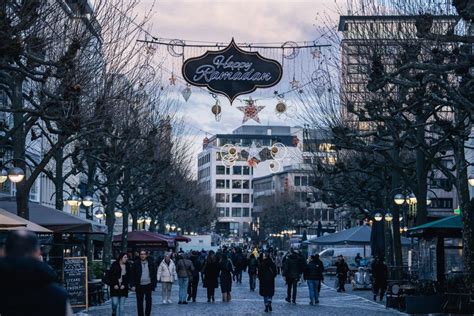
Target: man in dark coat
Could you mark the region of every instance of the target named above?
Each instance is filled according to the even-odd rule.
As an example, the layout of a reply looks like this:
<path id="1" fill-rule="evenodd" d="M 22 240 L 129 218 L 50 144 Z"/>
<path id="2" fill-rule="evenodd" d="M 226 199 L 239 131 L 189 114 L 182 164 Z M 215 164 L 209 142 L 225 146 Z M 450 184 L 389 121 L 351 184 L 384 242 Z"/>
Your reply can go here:
<path id="1" fill-rule="evenodd" d="M 241 284 L 242 282 L 242 273 L 246 268 L 246 261 L 241 249 L 237 248 L 233 254 L 232 257 L 232 261 L 235 268 L 235 272 L 236 282 Z"/>
<path id="2" fill-rule="evenodd" d="M 345 292 L 345 283 L 347 279 L 347 274 L 349 270 L 349 268 L 342 255 L 340 255 L 335 265 L 336 265 L 336 274 L 338 281 L 338 287 L 337 292 L 341 292 L 341 291 Z"/>
<path id="3" fill-rule="evenodd" d="M 388 269 L 382 258 L 375 258 L 375 260 L 372 264 L 371 267 L 373 279 L 373 291 L 374 295 L 373 298 L 375 302 L 378 294 L 382 302 L 387 286 L 388 273 Z"/>
<path id="4" fill-rule="evenodd" d="M 5 258 L 0 259 L 0 315 L 5 316 L 35 316 L 40 315 L 57 316 L 72 315 L 72 310 L 68 302 L 66 291 L 56 283 L 57 277 L 55 272 L 46 264 L 42 262 L 41 253 L 37 236 L 33 233 L 25 230 L 10 232 L 5 243 Z"/>
<path id="5" fill-rule="evenodd" d="M 193 264 L 194 269 L 192 272 L 192 277 L 189 281 L 188 286 L 188 291 L 187 289 L 188 296 L 187 301 L 189 301 L 192 299 L 193 302 L 196 302 L 197 290 L 199 282 L 199 275 L 202 269 L 202 264 L 200 260 L 199 255 L 197 252 L 193 251 L 191 254 L 190 259 Z"/>
<path id="6" fill-rule="evenodd" d="M 257 258 L 255 258 L 254 254 L 250 254 L 250 256 L 248 260 L 248 268 L 247 266 L 249 277 L 249 281 L 250 289 L 251 291 L 255 291 L 256 284 L 256 280 L 258 267 L 258 262 Z"/>
<path id="7" fill-rule="evenodd" d="M 325 278 L 323 277 L 324 267 L 323 262 L 319 258 L 319 254 L 315 254 L 310 257 L 310 261 L 306 265 L 304 273 L 304 278 L 307 282 L 309 291 L 310 301 L 310 305 L 319 303 L 319 289 L 321 281 Z"/>
<path id="8" fill-rule="evenodd" d="M 282 274 L 285 279 L 287 286 L 287 295 L 286 300 L 289 304 L 291 302 L 296 305 L 297 286 L 298 282 L 299 281 L 304 270 L 305 263 L 303 258 L 297 254 L 295 250 L 291 249 L 289 254 L 284 261 L 282 270 Z"/>
<path id="9" fill-rule="evenodd" d="M 130 281 L 132 288 L 132 290 L 136 291 L 137 307 L 137 312 L 138 316 L 151 316 L 152 300 L 152 291 L 154 291 L 156 287 L 157 281 L 157 268 L 154 261 L 148 257 L 147 251 L 141 250 L 139 254 L 139 260 L 135 260 L 132 271 L 132 277 Z M 144 314 L 143 303 L 145 298 L 145 312 Z"/>
<path id="10" fill-rule="evenodd" d="M 259 289 L 259 293 L 264 299 L 265 308 L 265 312 L 272 311 L 272 297 L 274 296 L 275 288 L 275 279 L 277 275 L 277 269 L 275 264 L 271 258 L 269 253 L 265 252 L 263 256 L 263 260 L 261 260 L 258 266 Z"/>

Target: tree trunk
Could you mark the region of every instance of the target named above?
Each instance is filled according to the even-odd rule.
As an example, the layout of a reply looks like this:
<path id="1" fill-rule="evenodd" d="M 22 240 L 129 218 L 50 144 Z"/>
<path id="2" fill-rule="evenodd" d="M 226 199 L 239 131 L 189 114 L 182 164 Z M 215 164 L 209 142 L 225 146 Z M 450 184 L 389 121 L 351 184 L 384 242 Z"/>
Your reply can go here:
<path id="1" fill-rule="evenodd" d="M 123 212 L 122 223 L 122 228 L 121 247 L 121 251 L 123 252 L 127 252 L 128 244 L 128 230 L 129 222 L 128 224 L 129 214 L 128 207 L 126 207 L 121 211 Z"/>
<path id="2" fill-rule="evenodd" d="M 403 265 L 402 250 L 400 230 L 400 219 L 399 221 L 400 213 L 400 207 L 393 202 L 393 196 L 390 196 L 390 204 L 391 202 L 393 212 L 392 213 L 393 217 L 392 224 L 392 231 L 393 245 L 395 265 L 400 267 Z M 391 184 L 392 190 L 400 187 L 400 176 L 397 172 L 393 171 L 391 176 L 392 182 Z M 399 149 L 394 149 L 392 154 L 394 161 L 399 161 Z"/>
<path id="3" fill-rule="evenodd" d="M 55 173 L 54 177 L 55 181 L 55 208 L 58 210 L 63 210 L 64 205 L 63 196 L 64 183 L 63 174 L 63 167 L 64 163 L 63 154 L 64 151 L 62 147 L 56 151 L 54 155 L 55 165 Z M 58 141 L 60 141 L 65 137 L 62 135 L 58 135 Z"/>
<path id="4" fill-rule="evenodd" d="M 105 208 L 106 219 L 107 233 L 104 240 L 103 259 L 103 263 L 105 267 L 109 267 L 111 260 L 113 248 L 113 237 L 115 221 L 115 215 L 114 213 L 117 196 L 115 184 L 115 181 L 110 181 L 111 185 L 108 188 L 108 193 L 107 204 Z"/>
<path id="5" fill-rule="evenodd" d="M 425 134 L 424 125 L 425 121 L 423 118 L 422 114 L 417 114 L 416 123 L 418 126 L 416 129 L 416 136 L 418 147 L 416 150 L 416 187 L 414 190 L 417 199 L 416 212 L 416 225 L 421 225 L 427 223 L 427 207 L 426 203 L 427 189 L 427 165 L 426 158 L 425 154 L 421 148 L 425 145 Z"/>

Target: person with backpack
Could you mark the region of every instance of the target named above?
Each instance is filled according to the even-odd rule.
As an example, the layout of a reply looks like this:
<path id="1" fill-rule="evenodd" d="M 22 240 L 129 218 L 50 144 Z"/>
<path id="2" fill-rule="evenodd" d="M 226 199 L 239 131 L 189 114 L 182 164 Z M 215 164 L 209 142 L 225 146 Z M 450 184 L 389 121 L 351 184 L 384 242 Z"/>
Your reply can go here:
<path id="1" fill-rule="evenodd" d="M 249 278 L 250 291 L 255 291 L 256 286 L 256 282 L 258 266 L 258 261 L 253 254 L 250 254 L 250 256 L 248 260 L 248 264 L 247 266 Z"/>
<path id="2" fill-rule="evenodd" d="M 179 300 L 178 304 L 188 304 L 186 299 L 187 295 L 187 290 L 189 281 L 193 276 L 194 267 L 191 261 L 185 256 L 183 252 L 179 252 L 176 267 L 178 277 L 179 291 Z"/>
<path id="3" fill-rule="evenodd" d="M 177 279 L 176 267 L 174 263 L 171 259 L 171 254 L 166 252 L 164 259 L 160 264 L 157 271 L 157 281 L 162 283 L 162 290 L 163 304 L 172 303 L 171 298 L 170 300 L 172 286 L 173 282 Z"/>
<path id="4" fill-rule="evenodd" d="M 310 261 L 306 265 L 305 270 L 303 275 L 305 280 L 307 281 L 310 299 L 310 305 L 319 304 L 319 292 L 321 281 L 325 278 L 323 277 L 324 267 L 323 262 L 319 258 L 319 254 L 315 254 L 310 257 Z"/>

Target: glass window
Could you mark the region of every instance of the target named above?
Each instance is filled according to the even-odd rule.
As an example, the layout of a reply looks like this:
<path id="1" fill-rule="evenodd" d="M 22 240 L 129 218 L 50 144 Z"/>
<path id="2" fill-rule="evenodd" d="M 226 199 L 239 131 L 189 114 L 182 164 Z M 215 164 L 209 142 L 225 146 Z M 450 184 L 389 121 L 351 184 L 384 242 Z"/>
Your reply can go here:
<path id="1" fill-rule="evenodd" d="M 299 176 L 295 176 L 294 179 L 294 185 L 296 186 L 300 186 L 301 184 L 301 177 Z"/>
<path id="2" fill-rule="evenodd" d="M 217 165 L 216 168 L 216 174 L 219 175 L 224 175 L 226 171 L 226 167 L 225 166 Z"/>
<path id="3" fill-rule="evenodd" d="M 334 210 L 328 210 L 329 216 L 329 221 L 334 221 L 335 219 Z"/>
<path id="4" fill-rule="evenodd" d="M 229 217 L 230 217 L 230 208 L 228 207 L 225 208 L 225 213 L 226 215 L 224 216 Z"/>
<path id="5" fill-rule="evenodd" d="M 231 223 L 233 222 L 229 223 L 229 227 L 232 232 L 235 230 L 239 230 L 239 223 Z"/>
<path id="6" fill-rule="evenodd" d="M 232 180 L 232 188 L 236 189 L 240 189 L 242 187 L 241 182 L 241 180 Z"/>
<path id="7" fill-rule="evenodd" d="M 250 201 L 250 195 L 248 194 L 243 194 L 243 203 L 249 203 Z"/>
<path id="8" fill-rule="evenodd" d="M 232 202 L 235 203 L 241 203 L 242 201 L 242 194 L 232 194 Z"/>
<path id="9" fill-rule="evenodd" d="M 308 184 L 308 180 L 307 176 L 302 176 L 301 179 L 301 185 L 303 186 L 307 186 Z"/>
<path id="10" fill-rule="evenodd" d="M 241 217 L 242 215 L 242 208 L 232 208 L 232 217 Z"/>
<path id="11" fill-rule="evenodd" d="M 249 180 L 243 180 L 242 183 L 242 188 L 245 189 L 249 189 Z"/>
<path id="12" fill-rule="evenodd" d="M 243 208 L 243 210 L 242 208 L 243 212 L 242 216 L 245 217 L 250 217 L 250 208 Z"/>
<path id="13" fill-rule="evenodd" d="M 226 216 L 225 212 L 225 208 L 221 207 L 218 207 L 217 209 L 219 218 L 220 217 L 224 217 Z"/>
<path id="14" fill-rule="evenodd" d="M 217 179 L 216 182 L 216 188 L 219 189 L 224 189 L 225 187 L 225 180 Z"/>
<path id="15" fill-rule="evenodd" d="M 226 194 L 220 193 L 216 193 L 216 203 L 225 203 L 226 201 Z"/>
<path id="16" fill-rule="evenodd" d="M 226 180 L 226 188 L 230 188 L 230 180 Z"/>
<path id="17" fill-rule="evenodd" d="M 250 175 L 250 167 L 248 166 L 243 166 L 243 174 L 246 175 Z"/>
<path id="18" fill-rule="evenodd" d="M 242 166 L 233 166 L 233 174 L 236 175 L 241 175 L 242 173 Z"/>
<path id="19" fill-rule="evenodd" d="M 230 168 L 226 168 L 226 174 L 229 175 L 230 175 Z"/>

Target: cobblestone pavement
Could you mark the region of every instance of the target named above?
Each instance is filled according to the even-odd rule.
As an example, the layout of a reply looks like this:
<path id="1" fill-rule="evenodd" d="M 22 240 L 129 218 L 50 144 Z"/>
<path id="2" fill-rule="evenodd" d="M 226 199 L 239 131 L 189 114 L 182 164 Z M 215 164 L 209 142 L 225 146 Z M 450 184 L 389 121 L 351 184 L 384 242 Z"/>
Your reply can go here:
<path id="1" fill-rule="evenodd" d="M 329 315 L 333 316 L 342 315 L 352 315 L 357 314 L 361 316 L 382 315 L 402 315 L 397 310 L 386 309 L 384 305 L 374 302 L 367 298 L 371 296 L 369 291 L 362 292 L 358 291 L 353 294 L 349 291 L 345 293 L 338 293 L 330 285 L 334 283 L 331 279 L 327 279 L 327 284 L 322 286 L 320 298 L 320 303 L 316 306 L 309 306 L 309 295 L 306 283 L 298 286 L 297 305 L 289 304 L 284 300 L 286 296 L 286 286 L 281 276 L 277 276 L 276 291 L 273 300 L 273 315 Z M 264 314 L 263 298 L 258 293 L 258 284 L 255 292 L 249 292 L 248 277 L 245 273 L 241 284 L 233 284 L 232 291 L 232 300 L 228 304 L 220 301 L 221 296 L 219 289 L 216 289 L 216 303 L 207 303 L 206 290 L 199 284 L 197 302 L 184 305 L 177 305 L 178 291 L 177 283 L 173 284 L 172 293 L 173 304 L 161 304 L 161 286 L 159 285 L 153 295 L 152 315 L 257 315 Z M 88 310 L 87 315 L 111 315 L 110 301 L 103 305 L 94 307 Z M 130 293 L 125 305 L 125 315 L 136 315 L 136 299 L 134 293 Z"/>

